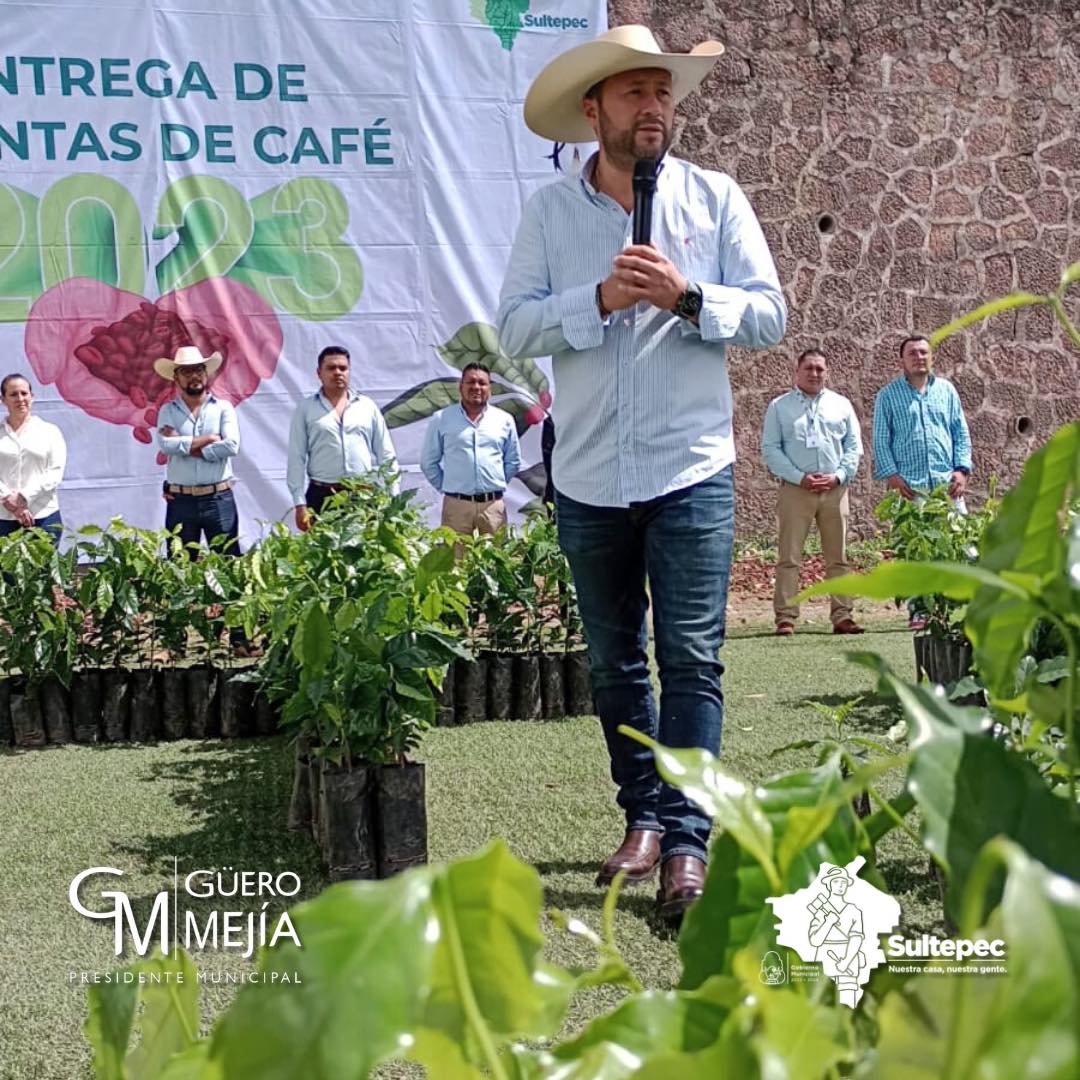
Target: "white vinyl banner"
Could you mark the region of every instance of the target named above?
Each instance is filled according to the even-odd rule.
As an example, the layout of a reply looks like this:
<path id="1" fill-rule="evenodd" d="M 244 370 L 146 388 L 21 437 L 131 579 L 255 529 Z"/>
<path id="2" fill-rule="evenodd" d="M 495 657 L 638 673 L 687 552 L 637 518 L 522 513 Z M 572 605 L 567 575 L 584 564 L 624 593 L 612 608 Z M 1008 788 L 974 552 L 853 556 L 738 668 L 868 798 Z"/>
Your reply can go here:
<path id="1" fill-rule="evenodd" d="M 460 367 L 471 358 L 492 364 L 498 402 L 517 418 L 528 472 L 511 486 L 511 505 L 520 507 L 537 493 L 540 421 L 551 398 L 545 373 L 534 361 L 506 362 L 491 327 L 504 268 L 524 198 L 579 159 L 578 149 L 545 142 L 524 128 L 521 103 L 530 81 L 554 55 L 606 29 L 604 0 L 219 0 L 192 6 L 173 0 L 0 1 L 0 375 L 20 370 L 34 383 L 34 413 L 62 428 L 70 451 L 60 506 L 66 525 L 105 524 L 116 514 L 141 527 L 161 527 L 163 465 L 154 445 L 158 410 L 173 388 L 153 372 L 153 361 L 189 344 L 226 357 L 212 390 L 237 405 L 242 447 L 234 462 L 242 533 L 250 541 L 290 509 L 284 480 L 289 420 L 297 401 L 318 389 L 314 364 L 322 346 L 340 343 L 352 353 L 352 384 L 383 407 L 409 485 L 436 501 L 416 468 L 426 420 L 453 399 Z"/>

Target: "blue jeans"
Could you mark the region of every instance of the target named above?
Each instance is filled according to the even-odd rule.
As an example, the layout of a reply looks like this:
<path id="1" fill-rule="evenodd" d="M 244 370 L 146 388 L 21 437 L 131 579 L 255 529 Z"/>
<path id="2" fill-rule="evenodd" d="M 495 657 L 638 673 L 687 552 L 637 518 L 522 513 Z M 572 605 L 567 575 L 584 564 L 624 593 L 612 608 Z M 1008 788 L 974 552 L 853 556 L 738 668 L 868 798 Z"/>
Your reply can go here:
<path id="1" fill-rule="evenodd" d="M 208 544 L 217 536 L 227 537 L 230 542 L 219 550 L 228 555 L 239 555 L 237 510 L 234 496 L 231 489 L 207 495 L 171 495 L 167 503 L 165 527 L 171 531 L 179 524 L 181 541 L 185 544 L 198 544 L 204 534 Z M 189 557 L 195 557 L 189 548 Z"/>
<path id="2" fill-rule="evenodd" d="M 619 724 L 629 725 L 674 748 L 699 747 L 718 754 L 724 712 L 718 651 L 724 640 L 727 593 L 734 538 L 734 490 L 732 466 L 691 487 L 627 508 L 593 507 L 556 493 L 559 538 L 572 570 L 589 649 L 593 689 L 611 761 L 611 773 L 628 828 L 662 831 L 662 858 L 683 854 L 706 858 L 711 819 L 677 789 L 660 781 L 651 750 L 616 732 Z M 646 614 L 650 596 L 654 607 L 654 640 L 661 690 L 658 713 L 648 667 Z"/>
<path id="3" fill-rule="evenodd" d="M 58 545 L 62 534 L 62 521 L 60 512 L 58 511 L 44 517 L 33 521 L 34 526 L 44 530 L 48 533 L 54 545 Z M 2 520 L 0 524 L 0 537 L 5 537 L 15 533 L 23 527 L 16 521 Z"/>

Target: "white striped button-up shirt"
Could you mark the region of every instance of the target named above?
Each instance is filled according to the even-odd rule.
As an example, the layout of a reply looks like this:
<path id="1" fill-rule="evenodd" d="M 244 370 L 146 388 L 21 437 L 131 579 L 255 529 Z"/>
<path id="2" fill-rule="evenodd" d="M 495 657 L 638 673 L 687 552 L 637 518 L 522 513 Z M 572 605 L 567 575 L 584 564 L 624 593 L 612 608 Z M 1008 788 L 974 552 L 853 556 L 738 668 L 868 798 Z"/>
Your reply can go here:
<path id="1" fill-rule="evenodd" d="M 615 256 L 632 241 L 632 219 L 617 202 L 591 187 L 593 157 L 579 176 L 569 176 L 534 193 L 525 207 L 501 294 L 498 322 L 502 346 L 512 356 L 552 356 L 556 396 L 552 412 L 557 432 L 553 472 L 557 489 L 577 501 L 599 506 L 621 506 L 646 501 L 707 479 L 734 461 L 732 398 L 725 360 L 726 345 L 772 346 L 783 337 L 787 310 L 763 232 L 745 195 L 731 178 L 667 156 L 658 178 L 652 225 L 652 244 L 704 292 L 699 327 L 644 302 L 602 320 L 595 300 L 596 285 L 610 274 Z"/>

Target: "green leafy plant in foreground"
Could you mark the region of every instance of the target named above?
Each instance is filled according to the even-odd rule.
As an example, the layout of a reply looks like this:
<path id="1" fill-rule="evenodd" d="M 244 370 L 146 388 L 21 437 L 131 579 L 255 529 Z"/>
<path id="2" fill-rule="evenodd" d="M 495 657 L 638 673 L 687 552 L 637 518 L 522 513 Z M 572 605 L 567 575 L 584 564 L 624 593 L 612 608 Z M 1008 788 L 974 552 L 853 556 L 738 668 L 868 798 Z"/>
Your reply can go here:
<path id="1" fill-rule="evenodd" d="M 301 984 L 246 985 L 206 1039 L 196 1039 L 189 1000 L 152 997 L 141 1017 L 141 1043 L 128 1050 L 137 1013 L 126 985 L 93 987 L 88 1028 L 98 1077 L 179 1080 L 360 1080 L 379 1062 L 400 1057 L 422 1063 L 433 1078 L 683 1078 L 858 1077 L 955 1080 L 992 1076 L 1066 1080 L 1080 1069 L 1080 821 L 1071 783 L 1075 750 L 1068 715 L 1062 715 L 1061 776 L 1046 776 L 1023 749 L 994 736 L 992 715 L 952 704 L 932 687 L 907 684 L 870 653 L 854 657 L 876 673 L 879 694 L 894 697 L 906 713 L 909 735 L 905 754 L 846 761 L 841 746 L 824 752 L 815 767 L 786 772 L 752 788 L 705 751 L 653 748 L 660 774 L 689 793 L 716 821 L 705 892 L 684 918 L 678 943 L 683 972 L 677 990 L 642 992 L 619 958 L 609 916 L 602 934 L 559 920 L 598 945 L 594 967 L 577 972 L 543 963 L 540 878 L 497 842 L 479 855 L 444 866 L 418 869 L 386 882 L 339 884 L 291 913 L 304 947 L 284 945 L 260 955 L 261 972 L 299 972 Z M 861 854 L 864 878 L 887 889 L 874 861 L 875 843 L 896 827 L 912 835 L 943 868 L 946 910 L 965 936 L 1004 936 L 1009 951 L 1007 975 L 904 976 L 878 968 L 856 1013 L 837 1003 L 831 982 L 765 987 L 758 977 L 764 953 L 779 948 L 766 898 L 807 886 L 824 862 L 842 866 Z M 1016 664 L 1035 621 L 1048 620 L 1060 628 L 1073 667 L 1053 688 L 1054 708 L 1074 708 L 1077 534 L 1062 518 L 1080 469 L 1080 424 L 1064 429 L 1033 457 L 989 530 L 979 564 L 889 564 L 845 584 L 889 597 L 913 580 L 968 602 L 967 624 L 992 687 L 1013 692 Z M 636 991 L 568 1039 L 557 1039 L 575 993 L 606 981 Z M 888 801 L 876 789 L 880 775 L 906 768 L 905 789 Z M 866 792 L 874 811 L 862 820 L 852 810 L 852 798 Z M 1029 685 L 1024 706 L 1042 717 L 1043 696 Z M 133 1064 L 149 1040 L 155 1070 Z M 918 833 L 906 818 L 913 806 L 921 813 Z"/>
<path id="2" fill-rule="evenodd" d="M 597 945 L 596 966 L 571 971 L 542 961 L 541 879 L 497 841 L 480 854 L 444 866 L 416 869 L 388 881 L 341 883 L 291 912 L 302 947 L 289 944 L 260 953 L 262 978 L 289 973 L 293 982 L 246 985 L 206 1039 L 197 1039 L 190 995 L 163 996 L 155 987 L 140 1020 L 142 1041 L 129 1052 L 138 986 L 104 985 L 91 988 L 88 1031 L 98 1079 L 360 1080 L 380 1061 L 402 1058 L 422 1063 L 433 1078 L 656 1078 L 880 1077 L 957 1078 L 995 1075 L 1066 1080 L 1080 1061 L 1080 891 L 1073 874 L 1056 873 L 1006 827 L 984 843 L 957 818 L 950 786 L 980 786 L 984 801 L 999 793 L 1002 770 L 1027 764 L 995 741 L 958 730 L 963 714 L 921 688 L 913 689 L 914 762 L 930 778 L 918 795 L 928 819 L 926 843 L 973 853 L 963 884 L 959 915 L 964 936 L 1003 936 L 1009 945 L 1008 973 L 991 978 L 873 975 L 861 1014 L 836 1004 L 828 981 L 772 988 L 759 981 L 761 957 L 777 945 L 763 897 L 807 885 L 823 860 L 842 865 L 886 830 L 874 818 L 860 824 L 850 811 L 851 782 L 841 782 L 837 760 L 749 789 L 706 752 L 654 749 L 661 773 L 685 787 L 718 821 L 706 894 L 690 911 L 679 939 L 685 977 L 675 991 L 636 991 L 569 1039 L 554 1041 L 575 992 L 603 983 L 635 987 L 612 938 L 612 895 L 605 909 L 603 936 L 564 919 L 559 923 Z M 1040 793 L 1025 810 L 1032 830 L 1065 829 L 1061 849 L 1080 840 L 1065 810 L 1035 779 Z M 966 738 L 982 739 L 991 755 L 951 778 L 934 781 Z M 180 954 L 147 962 L 174 970 L 191 962 Z M 135 1069 L 146 1044 L 154 1050 L 155 1069 Z M 882 667 L 883 681 L 903 686 Z"/>
<path id="3" fill-rule="evenodd" d="M 907 754 L 861 761 L 845 776 L 840 748 L 817 762 L 751 787 L 705 751 L 653 748 L 658 770 L 716 818 L 705 893 L 688 911 L 677 942 L 684 972 L 677 990 L 642 992 L 617 955 L 608 900 L 601 935 L 560 918 L 559 925 L 596 943 L 597 963 L 578 972 L 543 962 L 540 878 L 496 841 L 479 855 L 383 881 L 338 884 L 291 913 L 304 947 L 287 944 L 259 954 L 260 972 L 300 972 L 301 984 L 247 984 L 207 1038 L 198 1039 L 191 997 L 121 984 L 93 986 L 86 1029 L 100 1080 L 361 1080 L 381 1061 L 403 1058 L 423 1064 L 432 1078 L 519 1080 L 757 1080 L 855 1077 L 861 1080 L 1072 1080 L 1080 1071 L 1080 820 L 1075 791 L 1078 634 L 1080 630 L 1080 525 L 1064 511 L 1080 489 L 1080 425 L 1073 424 L 1033 455 L 986 533 L 978 563 L 886 563 L 867 576 L 831 580 L 814 590 L 884 598 L 936 592 L 968 605 L 963 622 L 994 706 L 1059 733 L 1049 769 L 1030 748 L 996 736 L 993 711 L 958 708 L 932 687 L 909 685 L 870 653 L 854 657 L 877 674 L 879 694 L 894 696 L 905 711 L 909 732 Z M 857 1012 L 837 1004 L 831 981 L 768 987 L 758 978 L 763 954 L 778 947 L 766 898 L 807 886 L 825 861 L 839 866 L 864 856 L 863 878 L 886 888 L 874 862 L 874 845 L 895 827 L 911 833 L 943 868 L 947 909 L 965 937 L 1003 937 L 1008 947 L 1007 973 L 994 976 L 874 973 Z M 605 982 L 632 990 L 619 1004 L 568 1039 L 557 1038 L 576 992 Z M 1067 661 L 1052 681 L 1016 680 L 1036 626 L 1055 626 Z M 876 792 L 878 776 L 906 767 L 905 790 L 889 801 Z M 1018 298 L 1015 303 L 1051 303 L 1062 318 L 1061 291 L 1080 275 L 1078 262 L 1053 298 Z M 876 809 L 862 821 L 852 812 L 851 799 L 867 791 Z M 191 962 L 178 955 L 149 962 L 176 969 Z M 905 818 L 916 805 L 922 818 L 918 834 Z M 142 1041 L 129 1049 L 137 1017 Z"/>
<path id="4" fill-rule="evenodd" d="M 963 628 L 973 645 L 975 666 L 990 696 L 992 710 L 976 724 L 1017 718 L 1020 748 L 1037 760 L 1048 783 L 1064 797 L 1075 821 L 1077 814 L 1077 775 L 1080 762 L 1076 740 L 1078 662 L 1080 658 L 1080 518 L 1067 512 L 1080 489 L 1080 422 L 1063 427 L 1027 461 L 1020 481 L 1005 495 L 998 514 L 985 531 L 977 564 L 891 561 L 864 575 L 853 575 L 829 581 L 829 591 L 882 599 L 934 592 L 966 605 Z M 1064 657 L 1054 668 L 1052 683 L 1037 663 L 1025 663 L 1034 635 L 1047 626 L 1054 628 Z M 810 596 L 827 591 L 816 585 L 801 595 Z"/>
<path id="5" fill-rule="evenodd" d="M 962 513 L 949 496 L 945 484 L 910 501 L 894 491 L 888 493 L 875 509 L 876 520 L 888 525 L 888 544 L 896 560 L 915 562 L 945 561 L 974 563 L 977 559 L 983 534 L 999 507 L 992 480 L 990 497 L 977 509 Z M 937 637 L 963 639 L 964 607 L 947 595 L 932 593 L 912 597 L 913 610 L 926 618 L 928 632 Z"/>

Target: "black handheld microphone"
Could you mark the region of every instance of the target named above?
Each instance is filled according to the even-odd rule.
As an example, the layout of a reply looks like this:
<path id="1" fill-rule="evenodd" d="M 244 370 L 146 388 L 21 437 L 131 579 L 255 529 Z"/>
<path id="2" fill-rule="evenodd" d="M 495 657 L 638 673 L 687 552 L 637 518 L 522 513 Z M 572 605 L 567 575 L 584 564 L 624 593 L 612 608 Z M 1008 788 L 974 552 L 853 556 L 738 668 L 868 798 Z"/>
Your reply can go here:
<path id="1" fill-rule="evenodd" d="M 647 158 L 635 161 L 632 184 L 634 199 L 632 234 L 634 244 L 648 244 L 651 238 L 652 206 L 656 187 L 657 159 Z"/>

